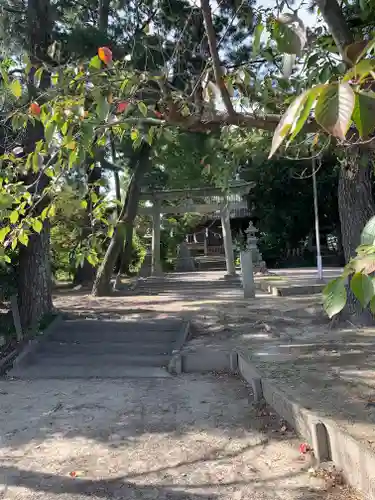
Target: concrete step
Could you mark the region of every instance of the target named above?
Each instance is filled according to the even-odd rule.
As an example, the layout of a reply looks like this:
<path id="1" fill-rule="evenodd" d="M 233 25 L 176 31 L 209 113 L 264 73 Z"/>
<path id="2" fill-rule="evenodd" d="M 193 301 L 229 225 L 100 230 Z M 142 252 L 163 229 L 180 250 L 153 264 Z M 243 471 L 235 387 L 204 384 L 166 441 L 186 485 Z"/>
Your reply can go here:
<path id="1" fill-rule="evenodd" d="M 139 366 L 160 367 L 167 366 L 172 355 L 166 354 L 153 355 L 131 354 L 107 354 L 105 351 L 105 346 L 103 346 L 103 354 L 93 353 L 89 351 L 84 354 L 75 354 L 67 356 L 63 351 L 59 357 L 56 352 L 50 358 L 48 351 L 38 356 L 34 357 L 33 365 L 37 363 L 39 367 L 47 367 L 56 366 L 60 368 L 70 366 L 74 367 L 76 366 L 89 367 L 114 366 L 122 367 L 127 366 Z"/>
<path id="2" fill-rule="evenodd" d="M 25 380 L 44 379 L 77 379 L 100 378 L 106 379 L 139 378 L 170 378 L 171 376 L 166 369 L 158 367 L 139 366 L 132 366 L 128 367 L 122 366 L 105 365 L 95 366 L 68 366 L 46 365 L 42 362 L 37 365 L 33 365 L 25 368 L 15 368 L 8 373 L 9 377 L 17 378 Z"/>
<path id="3" fill-rule="evenodd" d="M 115 342 L 111 343 L 107 342 L 103 343 L 98 342 L 80 343 L 74 341 L 65 343 L 56 341 L 48 342 L 41 342 L 38 347 L 38 353 L 51 357 L 59 357 L 63 355 L 67 356 L 84 354 L 89 352 L 94 355 L 105 353 L 106 354 L 120 354 L 118 353 L 129 354 L 155 355 L 162 354 L 171 354 L 173 344 L 170 342 L 158 342 L 154 343 L 138 342 Z"/>
<path id="4" fill-rule="evenodd" d="M 176 321 L 172 322 L 166 321 L 164 325 L 158 324 L 155 325 L 151 322 L 129 322 L 98 320 L 72 320 L 65 321 L 48 336 L 48 341 L 89 343 L 94 342 L 104 342 L 108 343 L 125 342 L 138 342 L 151 343 L 163 342 L 165 343 L 172 342 L 182 327 L 182 321 Z"/>
<path id="5" fill-rule="evenodd" d="M 140 331 L 145 332 L 152 332 L 156 334 L 160 332 L 171 331 L 175 331 L 182 325 L 182 320 L 178 319 L 166 319 L 150 321 L 141 320 L 139 321 L 114 320 L 98 319 L 89 319 L 68 319 L 61 323 L 58 329 L 68 330 L 74 332 L 84 330 L 91 332 L 97 332 L 104 333 L 109 331 L 127 333 Z"/>

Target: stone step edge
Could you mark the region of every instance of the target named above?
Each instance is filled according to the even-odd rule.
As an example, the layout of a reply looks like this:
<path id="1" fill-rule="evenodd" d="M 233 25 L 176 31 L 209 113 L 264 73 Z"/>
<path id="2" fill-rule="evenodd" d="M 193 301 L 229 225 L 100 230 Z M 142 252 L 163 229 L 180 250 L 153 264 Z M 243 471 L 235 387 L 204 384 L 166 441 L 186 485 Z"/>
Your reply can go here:
<path id="1" fill-rule="evenodd" d="M 182 360 L 181 353 L 184 346 L 188 341 L 190 337 L 192 332 L 191 321 L 187 319 L 183 324 L 181 328 L 173 345 L 172 354 L 170 361 L 168 365 L 168 372 L 175 375 L 178 375 L 182 373 Z"/>
<path id="2" fill-rule="evenodd" d="M 280 388 L 278 383 L 264 376 L 260 370 L 255 366 L 244 352 L 234 350 L 231 354 L 231 371 L 238 374 L 252 386 L 255 401 L 265 401 L 296 430 L 298 434 L 308 440 L 312 445 L 315 456 L 318 462 L 332 461 L 343 474 L 347 483 L 364 494 L 368 500 L 375 500 L 375 491 L 373 485 L 375 478 L 375 452 L 363 441 L 350 435 L 334 418 L 325 416 L 303 406 L 284 390 Z"/>

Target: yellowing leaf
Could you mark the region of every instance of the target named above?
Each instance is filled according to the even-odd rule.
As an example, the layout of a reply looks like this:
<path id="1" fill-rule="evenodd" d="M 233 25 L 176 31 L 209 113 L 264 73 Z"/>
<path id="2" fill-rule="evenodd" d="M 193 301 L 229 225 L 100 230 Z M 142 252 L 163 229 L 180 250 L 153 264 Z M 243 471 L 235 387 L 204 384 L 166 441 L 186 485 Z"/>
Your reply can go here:
<path id="1" fill-rule="evenodd" d="M 138 139 L 139 135 L 140 135 L 138 130 L 136 129 L 132 129 L 130 135 L 132 140 L 135 141 Z"/>
<path id="2" fill-rule="evenodd" d="M 98 56 L 96 55 L 90 60 L 89 67 L 96 69 L 101 69 L 101 62 Z"/>
<path id="3" fill-rule="evenodd" d="M 66 149 L 74 150 L 76 147 L 76 141 L 72 140 L 71 140 L 69 141 L 65 144 Z"/>
<path id="4" fill-rule="evenodd" d="M 43 224 L 42 223 L 39 219 L 35 219 L 32 224 L 32 227 L 35 232 L 39 233 L 41 232 L 43 228 Z"/>
<path id="5" fill-rule="evenodd" d="M 16 210 L 15 210 L 11 212 L 9 219 L 11 224 L 15 224 L 18 221 L 19 217 L 19 212 Z"/>
<path id="6" fill-rule="evenodd" d="M 29 238 L 27 234 L 23 231 L 21 231 L 18 236 L 18 240 L 25 246 L 29 245 L 28 244 Z"/>
<path id="7" fill-rule="evenodd" d="M 276 151 L 280 146 L 301 112 L 302 107 L 307 97 L 307 91 L 302 94 L 295 99 L 290 105 L 285 113 L 282 117 L 274 133 L 269 158 L 271 158 Z"/>
<path id="8" fill-rule="evenodd" d="M 21 97 L 22 93 L 22 88 L 21 83 L 17 80 L 13 80 L 9 87 L 13 95 L 18 99 Z"/>
<path id="9" fill-rule="evenodd" d="M 315 117 L 317 122 L 330 134 L 342 140 L 344 140 L 351 122 L 351 118 L 355 103 L 355 96 L 353 91 L 349 84 L 345 83 L 341 83 L 339 84 L 331 84 L 324 87 L 321 92 L 315 108 Z"/>
<path id="10" fill-rule="evenodd" d="M 5 226 L 0 229 L 0 243 L 3 243 L 7 235 L 10 231 L 10 227 L 9 226 Z"/>
<path id="11" fill-rule="evenodd" d="M 146 117 L 148 112 L 147 106 L 142 102 L 139 102 L 138 105 L 138 107 L 141 113 L 144 117 Z"/>

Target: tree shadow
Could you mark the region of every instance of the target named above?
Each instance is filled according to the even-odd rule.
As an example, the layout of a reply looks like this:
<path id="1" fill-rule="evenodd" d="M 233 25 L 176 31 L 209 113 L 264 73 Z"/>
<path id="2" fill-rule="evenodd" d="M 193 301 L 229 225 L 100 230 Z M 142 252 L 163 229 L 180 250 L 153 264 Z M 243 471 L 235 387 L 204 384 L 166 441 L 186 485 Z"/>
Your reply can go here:
<path id="1" fill-rule="evenodd" d="M 82 478 L 74 478 L 53 474 L 44 473 L 37 471 L 20 469 L 16 467 L 2 467 L 1 472 L 6 478 L 6 490 L 14 486 L 25 488 L 33 492 L 43 493 L 57 495 L 77 495 L 92 498 L 146 500 L 146 499 L 163 500 L 213 500 L 218 497 L 210 493 L 209 495 L 186 492 L 155 484 L 145 485 L 140 485 L 126 480 L 126 477 L 117 477 L 109 479 L 104 479 L 94 480 Z"/>

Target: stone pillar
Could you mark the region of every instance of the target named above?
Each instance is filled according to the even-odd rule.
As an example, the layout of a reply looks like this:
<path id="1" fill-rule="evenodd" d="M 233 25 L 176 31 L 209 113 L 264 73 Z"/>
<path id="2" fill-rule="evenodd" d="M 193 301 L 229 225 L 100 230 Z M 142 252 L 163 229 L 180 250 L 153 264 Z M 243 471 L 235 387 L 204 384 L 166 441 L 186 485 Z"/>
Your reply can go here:
<path id="1" fill-rule="evenodd" d="M 207 256 L 208 254 L 208 228 L 206 228 L 204 232 L 204 256 Z"/>
<path id="2" fill-rule="evenodd" d="M 244 296 L 244 298 L 255 298 L 255 288 L 253 268 L 253 262 L 252 251 L 249 249 L 240 252 L 241 267 L 242 281 Z"/>
<path id="3" fill-rule="evenodd" d="M 226 264 L 227 276 L 235 276 L 236 274 L 234 261 L 234 257 L 232 237 L 230 223 L 230 214 L 227 203 L 221 208 L 221 216 L 222 232 L 225 252 Z"/>
<path id="4" fill-rule="evenodd" d="M 153 206 L 153 213 L 152 217 L 153 221 L 152 238 L 152 257 L 151 274 L 154 276 L 160 275 L 162 272 L 161 266 L 160 251 L 161 214 L 161 205 L 159 201 L 155 200 Z"/>

